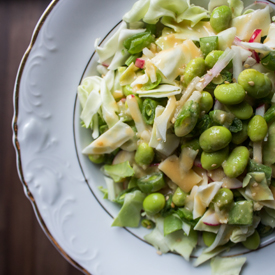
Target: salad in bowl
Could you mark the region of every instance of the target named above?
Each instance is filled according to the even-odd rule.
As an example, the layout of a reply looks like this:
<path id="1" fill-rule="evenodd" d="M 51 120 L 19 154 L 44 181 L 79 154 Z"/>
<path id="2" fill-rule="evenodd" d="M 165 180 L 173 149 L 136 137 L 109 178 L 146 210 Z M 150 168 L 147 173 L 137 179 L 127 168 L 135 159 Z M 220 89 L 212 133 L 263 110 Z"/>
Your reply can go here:
<path id="1" fill-rule="evenodd" d="M 201 249 L 201 253 L 193 263 L 197 266 L 211 259 L 213 274 L 221 274 L 229 268 L 238 275 L 246 258 L 222 258 L 217 255 L 239 244 L 250 250 L 255 250 L 260 246 L 261 238 L 271 234 L 275 226 L 275 129 L 275 49 L 275 24 L 272 20 L 272 6 L 267 2 L 257 1 L 247 7 L 241 0 L 210 0 L 207 8 L 192 4 L 187 0 L 175 0 L 171 2 L 160 0 L 139 0 L 124 16 L 121 23 L 109 39 L 101 45 L 97 39 L 95 45 L 98 58 L 97 75 L 92 75 L 84 78 L 78 88 L 78 97 L 82 110 L 80 116 L 82 126 L 91 132 L 91 143 L 81 151 L 94 165 L 99 165 L 106 181 L 100 188 L 105 198 L 122 207 L 111 225 L 121 227 L 148 227 L 148 233 L 143 239 L 154 246 L 160 254 L 172 251 L 189 260 L 194 250 Z"/>

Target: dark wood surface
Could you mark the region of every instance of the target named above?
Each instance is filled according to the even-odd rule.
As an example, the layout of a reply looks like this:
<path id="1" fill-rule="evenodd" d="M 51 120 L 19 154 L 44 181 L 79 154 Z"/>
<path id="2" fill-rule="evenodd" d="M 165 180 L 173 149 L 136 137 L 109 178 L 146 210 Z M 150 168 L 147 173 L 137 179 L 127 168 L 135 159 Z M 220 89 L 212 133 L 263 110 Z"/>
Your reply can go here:
<path id="1" fill-rule="evenodd" d="M 0 1 L 0 82 L 1 86 L 0 91 L 0 169 L 1 180 L 0 197 L 0 274 L 7 275 L 33 275 L 64 275 L 80 275 L 82 273 L 67 262 L 48 239 L 42 230 L 35 216 L 34 212 L 30 203 L 23 192 L 23 188 L 18 176 L 16 165 L 16 158 L 15 151 L 12 144 L 12 132 L 11 125 L 13 113 L 13 90 L 15 78 L 20 61 L 30 41 L 32 32 L 39 18 L 50 2 L 49 0 L 30 0 L 14 1 L 10 0 Z"/>

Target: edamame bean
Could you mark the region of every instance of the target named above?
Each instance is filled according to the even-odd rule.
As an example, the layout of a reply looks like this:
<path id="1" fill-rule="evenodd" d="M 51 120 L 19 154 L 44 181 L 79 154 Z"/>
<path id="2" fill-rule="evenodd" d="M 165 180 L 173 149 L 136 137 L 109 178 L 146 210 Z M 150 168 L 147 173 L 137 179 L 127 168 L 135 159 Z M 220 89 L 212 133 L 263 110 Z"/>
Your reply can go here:
<path id="1" fill-rule="evenodd" d="M 96 164 L 101 164 L 105 162 L 106 158 L 104 154 L 93 154 L 89 155 L 90 162 L 91 161 Z"/>
<path id="2" fill-rule="evenodd" d="M 216 237 L 216 234 L 211 232 L 203 231 L 203 240 L 206 246 L 208 246 L 208 247 L 212 245 Z"/>
<path id="3" fill-rule="evenodd" d="M 154 157 L 154 149 L 147 144 L 148 143 L 143 142 L 138 145 L 135 155 L 135 160 L 137 164 L 142 166 L 143 165 L 148 165 L 153 161 Z"/>
<path id="4" fill-rule="evenodd" d="M 213 152 L 209 153 L 205 152 L 202 152 L 201 159 L 201 163 L 203 168 L 209 171 L 212 170 L 213 170 L 221 166 L 224 160 L 225 161 L 227 159 L 229 152 L 229 150 L 228 145 L 227 147 L 218 151 Z"/>
<path id="5" fill-rule="evenodd" d="M 249 150 L 244 146 L 237 146 L 231 153 L 228 158 L 222 165 L 224 172 L 228 177 L 233 178 L 240 176 L 244 171 L 248 163 L 249 159 Z"/>
<path id="6" fill-rule="evenodd" d="M 185 192 L 178 187 L 174 193 L 172 197 L 172 201 L 176 206 L 181 207 L 185 205 L 185 202 L 187 195 Z"/>
<path id="7" fill-rule="evenodd" d="M 242 120 L 243 124 L 242 130 L 236 133 L 232 133 L 232 143 L 237 144 L 235 145 L 239 145 L 243 143 L 248 137 L 248 120 L 244 121 L 243 122 Z"/>
<path id="8" fill-rule="evenodd" d="M 238 78 L 238 82 L 250 96 L 257 99 L 265 97 L 269 95 L 271 91 L 272 87 L 272 84 L 270 79 L 264 74 L 254 69 L 246 69 L 239 74 Z"/>
<path id="9" fill-rule="evenodd" d="M 192 59 L 187 65 L 184 73 L 183 80 L 184 78 L 184 83 L 186 86 L 191 82 L 194 77 L 199 76 L 199 77 L 203 75 L 205 73 L 206 69 L 204 58 L 198 57 L 194 59 Z"/>
<path id="10" fill-rule="evenodd" d="M 221 103 L 229 105 L 239 104 L 240 103 L 244 100 L 245 96 L 245 91 L 243 87 L 240 84 L 236 83 L 230 83 L 228 84 L 224 84 L 220 85 L 215 88 L 214 93 L 215 96 Z"/>
<path id="11" fill-rule="evenodd" d="M 230 189 L 226 188 L 220 188 L 212 201 L 217 207 L 221 210 L 229 206 L 233 201 L 234 197 L 233 193 Z"/>
<path id="12" fill-rule="evenodd" d="M 259 115 L 256 115 L 249 121 L 248 126 L 248 135 L 251 140 L 251 141 L 256 142 L 260 141 L 264 139 L 267 133 L 268 129 L 267 123 L 263 117 Z"/>
<path id="13" fill-rule="evenodd" d="M 212 51 L 206 56 L 205 61 L 205 62 L 207 69 L 211 69 L 216 63 L 221 55 L 222 55 L 224 51 L 218 50 L 214 50 Z M 233 63 L 232 60 L 231 60 L 228 65 L 227 65 L 225 69 L 229 70 L 230 69 L 233 67 Z"/>
<path id="14" fill-rule="evenodd" d="M 236 105 L 227 105 L 226 108 L 233 114 L 238 118 L 242 120 L 245 120 L 250 118 L 253 114 L 253 109 L 251 105 L 245 101 L 242 102 Z"/>
<path id="15" fill-rule="evenodd" d="M 216 8 L 215 8 L 211 14 L 210 21 L 210 23 L 215 32 L 220 32 L 228 28 L 229 28 L 232 17 L 232 13 L 230 8 L 227 6 L 224 5 Z"/>
<path id="16" fill-rule="evenodd" d="M 247 249 L 254 250 L 258 248 L 260 244 L 260 237 L 256 229 L 253 234 L 250 236 L 243 242 L 242 243 Z"/>
<path id="17" fill-rule="evenodd" d="M 158 213 L 164 208 L 165 204 L 165 198 L 163 194 L 159 193 L 152 193 L 145 198 L 143 202 L 143 208 L 146 213 L 151 216 L 152 216 Z"/>
<path id="18" fill-rule="evenodd" d="M 231 142 L 232 136 L 231 132 L 225 127 L 221 126 L 212 126 L 201 134 L 199 141 L 200 145 L 203 150 L 204 151 L 209 153 L 220 150 L 224 148 Z"/>
<path id="19" fill-rule="evenodd" d="M 207 113 L 212 109 L 213 105 L 213 98 L 211 94 L 209 92 L 203 91 L 202 94 L 202 96 L 200 100 L 200 107 L 201 111 L 205 111 L 203 112 Z"/>

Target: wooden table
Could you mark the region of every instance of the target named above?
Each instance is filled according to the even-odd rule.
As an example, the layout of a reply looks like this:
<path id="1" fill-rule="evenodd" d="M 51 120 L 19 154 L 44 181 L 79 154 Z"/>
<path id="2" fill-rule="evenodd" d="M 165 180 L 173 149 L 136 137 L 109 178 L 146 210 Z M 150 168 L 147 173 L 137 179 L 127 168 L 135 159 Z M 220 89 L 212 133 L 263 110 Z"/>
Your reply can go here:
<path id="1" fill-rule="evenodd" d="M 0 172 L 1 178 L 0 201 L 0 275 L 18 274 L 23 275 L 60 275 L 67 274 L 74 275 L 82 273 L 68 263 L 55 248 L 45 235 L 37 221 L 34 212 L 30 203 L 24 194 L 22 185 L 19 179 L 16 167 L 16 160 L 15 151 L 12 144 L 12 132 L 11 125 L 13 113 L 13 87 L 18 67 L 21 59 L 30 41 L 32 32 L 39 18 L 51 0 L 21 0 L 23 1 L 2 0 L 0 3 L 0 56 L 1 60 L 0 65 L 1 71 L 0 76 L 1 92 L 0 107 L 1 116 L 0 123 Z"/>

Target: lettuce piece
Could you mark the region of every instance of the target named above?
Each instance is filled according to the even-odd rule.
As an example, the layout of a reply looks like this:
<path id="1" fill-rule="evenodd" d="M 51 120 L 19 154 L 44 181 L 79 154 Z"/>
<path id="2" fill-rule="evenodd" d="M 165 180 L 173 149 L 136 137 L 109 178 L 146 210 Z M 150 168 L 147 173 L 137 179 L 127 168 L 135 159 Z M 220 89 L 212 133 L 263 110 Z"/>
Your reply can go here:
<path id="1" fill-rule="evenodd" d="M 159 85 L 157 88 L 150 90 L 145 91 L 143 90 L 138 90 L 137 93 L 140 97 L 144 97 L 159 98 L 167 97 L 179 94 L 181 93 L 181 88 L 177 86 L 173 85 L 161 84 L 163 85 Z"/>
<path id="2" fill-rule="evenodd" d="M 180 74 L 180 68 L 191 60 L 197 57 L 200 57 L 201 55 L 200 49 L 196 47 L 192 40 L 186 40 L 181 44 L 173 48 L 162 51 L 158 53 L 155 57 L 151 59 L 152 62 L 161 72 L 168 80 L 169 81 L 174 81 L 176 77 Z"/>
<path id="3" fill-rule="evenodd" d="M 93 132 L 92 131 L 92 135 L 93 139 L 96 139 L 99 135 L 100 134 L 99 131 L 99 120 L 98 116 L 99 116 L 97 112 L 96 115 L 95 113 L 92 119 L 92 123 L 91 128 Z"/>
<path id="4" fill-rule="evenodd" d="M 177 22 L 181 22 L 185 20 L 190 21 L 191 23 L 191 27 L 193 27 L 199 22 L 203 19 L 208 18 L 209 18 L 208 11 L 203 8 L 199 6 L 191 5 L 190 7 L 177 17 Z"/>
<path id="5" fill-rule="evenodd" d="M 163 230 L 164 218 L 156 218 L 156 226 L 152 232 L 143 237 L 148 243 L 152 244 L 155 248 L 163 253 L 167 253 L 169 250 L 173 252 L 177 252 L 188 261 L 189 261 L 190 256 L 197 243 L 197 232 L 191 229 L 189 236 L 186 236 L 183 230 L 179 230 L 168 235 L 164 237 Z"/>
<path id="6" fill-rule="evenodd" d="M 250 236 L 254 233 L 255 229 L 259 225 L 261 218 L 257 216 L 254 216 L 252 225 L 248 226 L 235 226 L 230 237 L 230 241 L 231 241 L 234 243 L 239 243 L 244 241 Z"/>
<path id="7" fill-rule="evenodd" d="M 182 229 L 182 223 L 181 219 L 178 216 L 171 214 L 164 218 L 164 236 L 165 236 L 174 232 Z"/>
<path id="8" fill-rule="evenodd" d="M 86 155 L 93 154 L 103 154 L 110 153 L 121 146 L 123 144 L 133 137 L 135 134 L 131 127 L 128 125 L 120 121 L 118 121 L 114 126 L 109 129 L 95 140 L 86 147 L 83 149 L 82 153 Z"/>
<path id="9" fill-rule="evenodd" d="M 130 113 L 135 123 L 136 128 L 140 137 L 141 137 L 144 132 L 148 132 L 148 127 L 146 123 L 145 123 L 139 107 L 136 97 L 133 95 L 129 95 L 128 97 L 127 95 L 126 102 L 127 102 Z M 146 141 L 147 143 L 147 138 Z M 149 140 L 148 141 L 149 143 Z"/>
<path id="10" fill-rule="evenodd" d="M 127 24 L 124 22 L 122 22 L 118 29 L 110 39 L 108 39 L 107 43 L 102 46 L 95 45 L 96 51 L 99 56 L 99 62 L 102 63 L 115 55 L 118 50 L 118 46 L 119 38 L 121 31 L 127 29 Z M 96 43 L 97 45 L 97 40 Z"/>
<path id="11" fill-rule="evenodd" d="M 253 33 L 255 29 L 261 29 L 262 31 L 261 35 L 264 36 L 268 34 L 269 27 L 271 22 L 270 18 L 270 14 L 268 5 L 263 9 L 259 9 L 252 12 L 248 14 L 245 14 L 234 18 L 233 17 L 231 26 L 236 28 L 237 31 L 236 36 L 238 36 L 241 40 L 245 41 L 249 41 L 249 40 Z"/>
<path id="12" fill-rule="evenodd" d="M 177 39 L 184 40 L 188 39 L 198 41 L 202 37 L 211 36 L 215 36 L 216 34 L 212 28 L 209 22 L 202 21 L 198 23 L 193 27 L 191 27 L 190 22 L 186 21 L 181 22 L 179 23 L 174 20 L 171 18 L 166 17 L 162 19 L 162 23 L 166 26 L 173 29 L 176 33 L 175 32 L 174 37 Z M 164 49 L 161 45 L 162 37 L 157 40 L 158 45 L 163 49 Z M 169 36 L 169 33 L 167 33 L 166 38 L 167 41 Z M 171 40 L 173 37 L 172 35 Z M 168 43 L 169 41 L 165 42 Z"/>
<path id="13" fill-rule="evenodd" d="M 174 112 L 176 105 L 176 100 L 175 96 L 170 96 L 169 99 L 165 108 L 161 115 L 156 118 L 155 117 L 154 125 L 152 125 L 156 127 L 156 132 L 157 138 L 161 138 L 165 143 L 166 140 L 166 136 L 167 130 L 170 126 L 170 122 L 174 113 Z"/>
<path id="14" fill-rule="evenodd" d="M 139 68 L 134 65 L 134 63 L 131 63 L 129 67 L 121 74 L 120 79 L 120 85 L 123 86 L 127 85 L 132 84 L 133 81 L 137 78 L 136 73 L 136 72 Z"/>
<path id="15" fill-rule="evenodd" d="M 189 1 L 185 0 L 177 0 L 169 1 L 169 2 L 165 0 L 151 0 L 149 8 L 143 19 L 144 22 L 151 24 L 156 24 L 161 17 L 167 16 L 176 19 L 177 15 L 179 15 L 185 11 L 189 6 Z"/>
<path id="16" fill-rule="evenodd" d="M 196 194 L 194 198 L 194 202 L 193 217 L 195 219 L 202 216 L 205 212 L 206 209 L 222 185 L 224 183 L 220 182 L 212 182 L 205 186 L 199 186 L 199 187 Z"/>
<path id="17" fill-rule="evenodd" d="M 220 228 L 220 225 L 212 226 L 204 224 L 203 220 L 214 213 L 214 210 L 208 209 L 200 219 L 197 223 L 194 229 L 198 231 L 204 231 L 211 232 L 217 234 Z"/>
<path id="18" fill-rule="evenodd" d="M 234 39 L 236 35 L 236 31 L 237 31 L 236 27 L 231 27 L 217 34 L 219 43 L 218 42 L 219 46 L 218 45 L 219 50 L 225 51 L 227 49 L 225 48 L 230 48 L 232 46 Z"/>
<path id="19" fill-rule="evenodd" d="M 185 260 L 189 261 L 191 255 L 193 251 L 197 244 L 198 238 L 197 232 L 193 230 L 190 231 L 189 236 L 186 236 L 183 230 L 179 230 L 170 234 L 165 237 L 167 243 L 170 250 L 170 251 L 179 253 Z"/>
<path id="20" fill-rule="evenodd" d="M 103 199 L 108 199 L 108 189 L 103 187 L 104 186 L 99 186 L 98 189 L 104 194 Z"/>
<path id="21" fill-rule="evenodd" d="M 269 28 L 267 36 L 263 43 L 267 46 L 273 49 L 275 48 L 275 23 L 271 23 Z"/>
<path id="22" fill-rule="evenodd" d="M 229 6 L 232 11 L 232 16 L 233 18 L 236 17 L 240 16 L 242 14 L 244 7 L 244 3 L 240 0 L 228 0 L 228 2 Z"/>
<path id="23" fill-rule="evenodd" d="M 128 58 L 130 55 L 126 49 L 125 49 L 123 44 L 126 39 L 134 35 L 135 34 L 140 33 L 145 31 L 145 29 L 122 29 L 119 34 L 119 38 L 117 44 L 117 49 L 114 56 L 113 56 L 110 64 L 108 68 L 110 70 L 115 70 L 119 67 L 125 64 L 125 62 Z"/>
<path id="24" fill-rule="evenodd" d="M 127 227 L 138 227 L 141 217 L 140 213 L 142 208 L 143 202 L 146 196 L 145 194 L 138 190 L 135 191 L 127 194 L 125 196 L 123 205 L 120 211 L 115 219 L 112 224 L 112 226 Z"/>
<path id="25" fill-rule="evenodd" d="M 87 77 L 83 79 L 82 83 L 78 87 L 78 96 L 82 109 L 83 109 L 80 116 L 84 123 L 86 128 L 90 128 L 89 127 L 92 121 L 93 116 L 97 113 L 102 103 L 102 101 L 99 93 L 100 91 L 101 84 L 102 80 L 103 79 L 97 76 L 93 76 L 91 77 Z"/>
<path id="26" fill-rule="evenodd" d="M 167 132 L 166 136 L 166 140 L 165 142 L 161 141 L 159 141 L 158 145 L 155 147 L 157 151 L 166 156 L 170 156 L 175 150 L 178 146 L 180 141 L 180 138 L 173 134 L 174 133 Z"/>
<path id="27" fill-rule="evenodd" d="M 98 90 L 92 90 L 89 95 L 86 101 L 83 109 L 81 113 L 80 117 L 84 123 L 87 129 L 90 125 L 92 121 L 93 116 L 97 113 L 102 103 L 102 100 Z"/>
<path id="28" fill-rule="evenodd" d="M 212 244 L 212 245 L 205 249 L 205 253 L 206 251 L 207 253 L 213 250 L 219 246 L 226 244 L 229 240 L 232 232 L 233 231 L 233 227 L 229 225 L 223 224 L 222 224 L 214 241 Z"/>
<path id="29" fill-rule="evenodd" d="M 262 210 L 261 208 L 260 215 L 261 219 L 261 223 L 267 226 L 270 226 L 271 228 L 275 228 L 275 211 L 274 209 L 270 209 L 265 207 Z"/>
<path id="30" fill-rule="evenodd" d="M 228 244 L 221 246 L 217 247 L 211 251 L 210 252 L 206 252 L 206 248 L 202 253 L 196 260 L 194 264 L 195 268 L 196 267 L 207 261 L 212 258 L 216 256 L 222 252 L 232 247 L 235 244 L 228 243 Z"/>
<path id="31" fill-rule="evenodd" d="M 272 51 L 273 49 L 269 47 L 265 44 L 260 43 L 256 42 L 240 42 L 242 46 L 243 45 L 246 49 L 247 48 L 251 50 L 255 50 L 256 52 L 264 54 L 264 55 Z"/>
<path id="32" fill-rule="evenodd" d="M 129 161 L 126 161 L 118 164 L 108 165 L 104 165 L 103 168 L 103 172 L 107 175 L 111 177 L 115 182 L 119 182 L 123 181 L 124 178 L 133 176 L 134 175 L 134 171 L 132 167 L 130 165 Z"/>
<path id="33" fill-rule="evenodd" d="M 239 275 L 241 271 L 242 267 L 246 261 L 246 257 L 232 257 L 228 258 L 216 257 L 211 260 L 211 265 L 212 275 Z"/>
<path id="34" fill-rule="evenodd" d="M 115 201 L 116 197 L 123 191 L 123 188 L 122 183 L 115 183 L 111 178 L 104 176 L 104 178 L 106 185 L 108 193 L 108 200 L 113 201 Z"/>
<path id="35" fill-rule="evenodd" d="M 118 112 L 118 107 L 116 102 L 113 96 L 107 86 L 105 79 L 103 79 L 101 83 L 101 89 L 100 93 L 102 104 L 102 111 L 103 117 L 109 128 L 110 128 L 116 124 L 119 120 L 119 118 L 117 114 Z"/>
<path id="36" fill-rule="evenodd" d="M 150 5 L 150 0 L 140 0 L 136 2 L 135 2 L 131 10 L 126 13 L 123 17 L 124 22 L 133 23 L 140 21 L 144 17 L 148 10 Z"/>
<path id="37" fill-rule="evenodd" d="M 264 172 L 248 172 L 243 181 L 243 186 L 245 189 L 245 193 L 247 197 L 254 201 L 259 201 L 274 200 L 273 194 L 272 193 L 268 185 L 267 186 L 267 181 Z"/>
<path id="38" fill-rule="evenodd" d="M 170 249 L 167 244 L 163 233 L 163 227 L 164 219 L 161 217 L 157 218 L 156 217 L 155 223 L 156 225 L 154 229 L 148 234 L 144 236 L 144 240 L 146 241 L 155 247 L 155 248 L 163 253 L 167 253 Z"/>
<path id="39" fill-rule="evenodd" d="M 151 137 L 149 142 L 149 146 L 153 148 L 156 148 L 157 147 L 159 143 L 157 135 L 157 127 L 155 122 L 153 125 Z M 158 105 L 155 110 L 155 120 L 162 114 L 165 109 L 163 106 L 159 105 Z"/>

